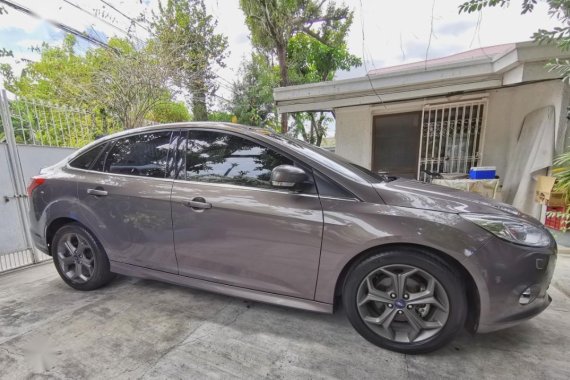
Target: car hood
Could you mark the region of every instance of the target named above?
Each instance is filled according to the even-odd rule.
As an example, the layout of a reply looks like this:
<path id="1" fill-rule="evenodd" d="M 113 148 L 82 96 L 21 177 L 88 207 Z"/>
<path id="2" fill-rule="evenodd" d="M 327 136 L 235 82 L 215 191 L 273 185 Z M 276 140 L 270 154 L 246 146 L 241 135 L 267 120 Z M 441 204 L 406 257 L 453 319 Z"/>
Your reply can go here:
<path id="1" fill-rule="evenodd" d="M 468 192 L 452 188 L 420 182 L 420 181 L 399 178 L 392 181 L 372 184 L 384 202 L 389 205 L 436 211 L 458 213 L 483 213 L 521 215 L 519 211 L 510 205 L 489 199 L 472 192 Z"/>

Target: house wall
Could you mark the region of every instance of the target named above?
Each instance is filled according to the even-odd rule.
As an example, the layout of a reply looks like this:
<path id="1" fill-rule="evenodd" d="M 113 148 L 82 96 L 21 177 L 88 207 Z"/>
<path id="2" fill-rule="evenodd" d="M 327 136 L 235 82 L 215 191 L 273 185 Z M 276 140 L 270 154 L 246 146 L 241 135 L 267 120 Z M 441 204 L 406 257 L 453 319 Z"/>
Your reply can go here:
<path id="1" fill-rule="evenodd" d="M 336 124 L 336 130 L 335 137 L 336 143 L 335 152 L 353 162 L 367 168 L 371 169 L 372 153 L 372 115 L 370 106 L 359 106 L 355 107 L 348 107 L 335 110 Z"/>
<path id="2" fill-rule="evenodd" d="M 487 97 L 488 105 L 482 165 L 495 165 L 499 176 L 504 177 L 512 142 L 516 140 L 525 116 L 534 110 L 551 105 L 555 107 L 555 115 L 557 136 L 556 141 L 557 153 L 561 152 L 569 145 L 570 133 L 567 129 L 566 107 L 570 105 L 570 87 L 559 80 L 547 81 L 499 89 L 447 99 L 443 98 L 368 106 L 346 107 L 335 109 L 336 123 L 336 153 L 358 164 L 370 169 L 372 162 L 372 136 L 373 116 L 382 114 L 421 111 L 425 103 L 447 101 L 451 102 L 466 100 L 470 97 Z"/>
<path id="3" fill-rule="evenodd" d="M 504 178 L 510 154 L 519 135 L 525 116 L 538 109 L 549 106 L 555 106 L 555 116 L 556 144 L 558 152 L 564 149 L 566 137 L 566 106 L 568 106 L 568 86 L 559 80 L 554 80 L 488 91 L 489 97 L 482 165 L 489 165 L 496 166 L 498 175 Z"/>

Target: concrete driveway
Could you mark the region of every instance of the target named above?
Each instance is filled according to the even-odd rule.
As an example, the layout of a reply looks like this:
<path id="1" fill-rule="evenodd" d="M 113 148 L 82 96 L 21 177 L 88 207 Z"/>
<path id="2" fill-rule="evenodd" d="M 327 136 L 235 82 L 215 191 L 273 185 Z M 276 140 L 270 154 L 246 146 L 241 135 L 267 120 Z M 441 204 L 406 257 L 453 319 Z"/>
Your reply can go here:
<path id="1" fill-rule="evenodd" d="M 151 281 L 121 277 L 104 289 L 87 293 L 72 290 L 61 281 L 51 263 L 37 266 L 0 276 L 0 379 L 42 378 L 239 378 L 339 378 L 343 379 L 418 378 L 494 378 L 531 379 L 570 378 L 570 256 L 560 255 L 551 294 L 554 300 L 551 306 L 541 315 L 516 327 L 493 334 L 471 336 L 465 333 L 447 347 L 431 355 L 407 356 L 380 349 L 362 339 L 351 327 L 342 312 L 331 315 L 324 315 L 256 303 Z"/>

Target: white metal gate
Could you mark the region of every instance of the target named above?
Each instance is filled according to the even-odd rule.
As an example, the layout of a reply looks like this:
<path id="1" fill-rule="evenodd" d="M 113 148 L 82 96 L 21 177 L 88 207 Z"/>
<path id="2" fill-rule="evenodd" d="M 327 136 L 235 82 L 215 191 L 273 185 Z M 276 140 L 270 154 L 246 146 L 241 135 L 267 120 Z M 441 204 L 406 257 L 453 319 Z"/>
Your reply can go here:
<path id="1" fill-rule="evenodd" d="M 17 98 L 9 99 L 5 90 L 0 90 L 0 273 L 50 259 L 50 257 L 35 250 L 29 228 L 28 211 L 28 201 L 26 193 L 26 185 L 30 176 L 35 174 L 40 168 L 53 164 L 72 152 L 61 147 L 79 147 L 92 140 L 98 130 L 93 115 L 85 111 L 68 107 L 55 105 L 44 101 Z"/>
<path id="2" fill-rule="evenodd" d="M 482 158 L 487 104 L 486 98 L 464 102 L 426 105 L 423 109 L 422 114 L 420 145 L 417 179 L 425 181 L 430 177 L 430 173 L 467 173 L 472 166 L 477 166 Z"/>

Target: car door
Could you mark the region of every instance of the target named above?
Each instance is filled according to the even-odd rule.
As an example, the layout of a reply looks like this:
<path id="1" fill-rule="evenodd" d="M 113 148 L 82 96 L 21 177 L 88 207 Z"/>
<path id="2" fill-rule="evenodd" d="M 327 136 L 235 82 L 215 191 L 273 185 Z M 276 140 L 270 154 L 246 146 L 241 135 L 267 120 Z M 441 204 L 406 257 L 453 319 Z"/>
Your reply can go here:
<path id="1" fill-rule="evenodd" d="M 110 260 L 173 273 L 178 271 L 172 236 L 172 227 L 170 199 L 173 180 L 168 169 L 174 153 L 170 148 L 177 136 L 178 132 L 166 131 L 157 131 L 130 135 L 111 141 L 97 161 L 87 170 L 79 170 L 77 174 L 77 188 L 82 220 L 89 225 L 106 250 Z"/>
<path id="2" fill-rule="evenodd" d="M 322 208 L 313 183 L 309 183 L 301 193 L 274 189 L 270 184 L 271 169 L 281 164 L 300 165 L 288 157 L 254 140 L 233 133 L 210 130 L 192 130 L 188 132 L 187 140 L 181 148 L 185 153 L 185 169 L 174 183 L 172 195 L 172 213 L 175 245 L 180 274 L 193 277 L 241 287 L 308 299 L 314 298 L 321 245 L 323 221 Z M 310 169 L 304 168 L 311 177 Z"/>

